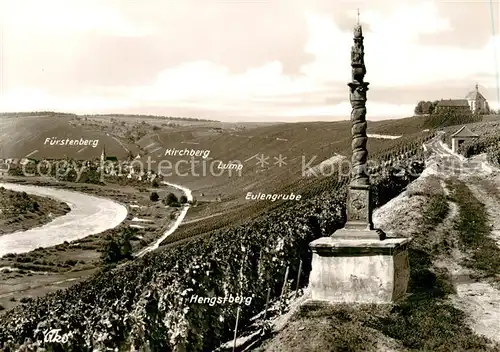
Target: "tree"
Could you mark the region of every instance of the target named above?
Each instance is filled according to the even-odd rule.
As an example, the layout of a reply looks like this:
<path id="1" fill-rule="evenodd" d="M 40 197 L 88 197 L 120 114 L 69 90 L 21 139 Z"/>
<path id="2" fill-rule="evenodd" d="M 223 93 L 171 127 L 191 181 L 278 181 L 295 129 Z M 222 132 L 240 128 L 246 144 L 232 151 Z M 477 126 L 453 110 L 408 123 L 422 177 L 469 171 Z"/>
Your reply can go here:
<path id="1" fill-rule="evenodd" d="M 184 195 L 183 195 L 179 198 L 179 202 L 182 204 L 188 203 L 186 202 L 188 201 L 186 196 Z"/>
<path id="2" fill-rule="evenodd" d="M 158 181 L 156 179 L 152 181 L 152 187 L 157 188 L 159 187 Z"/>
<path id="3" fill-rule="evenodd" d="M 157 192 L 152 192 L 150 196 L 150 200 L 154 202 L 157 202 L 159 200 L 159 196 Z"/>
<path id="4" fill-rule="evenodd" d="M 428 101 L 427 101 L 422 104 L 422 113 L 428 115 L 426 114 L 430 114 L 430 111 L 432 106 L 432 102 Z"/>
<path id="5" fill-rule="evenodd" d="M 425 102 L 423 101 L 419 101 L 414 110 L 415 115 L 422 115 L 423 113 L 423 105 Z"/>
<path id="6" fill-rule="evenodd" d="M 126 228 L 123 233 L 122 236 L 120 246 L 120 250 L 121 258 L 119 259 L 127 258 L 127 259 L 131 258 L 132 254 L 132 247 L 130 241 L 137 231 L 138 230 L 134 229 Z"/>
<path id="7" fill-rule="evenodd" d="M 174 204 L 177 203 L 178 203 L 178 198 L 173 193 L 169 193 L 166 197 L 165 200 L 165 204 L 169 206 Z"/>
<path id="8" fill-rule="evenodd" d="M 137 229 L 125 228 L 119 236 L 114 236 L 110 235 L 106 237 L 106 242 L 104 246 L 101 258 L 105 264 L 115 263 L 123 259 L 130 259 L 132 255 L 132 246 L 130 241 L 137 231 Z"/>
<path id="9" fill-rule="evenodd" d="M 431 105 L 430 109 L 429 114 L 433 114 L 436 109 L 437 106 L 439 102 L 440 101 L 436 100 L 432 102 Z"/>
<path id="10" fill-rule="evenodd" d="M 121 258 L 121 250 L 119 242 L 114 238 L 111 236 L 106 237 L 106 242 L 103 249 L 102 256 L 102 260 L 106 263 L 113 263 L 118 262 Z"/>

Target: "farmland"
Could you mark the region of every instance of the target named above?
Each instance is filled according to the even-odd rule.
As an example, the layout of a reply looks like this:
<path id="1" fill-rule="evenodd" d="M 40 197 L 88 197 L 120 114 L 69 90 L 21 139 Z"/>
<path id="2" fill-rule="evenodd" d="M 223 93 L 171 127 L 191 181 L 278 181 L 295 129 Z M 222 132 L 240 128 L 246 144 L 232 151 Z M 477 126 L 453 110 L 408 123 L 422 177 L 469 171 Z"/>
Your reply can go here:
<path id="1" fill-rule="evenodd" d="M 325 192 L 304 202 L 282 207 L 242 226 L 233 226 L 230 231 L 216 231 L 206 238 L 194 240 L 190 243 L 153 253 L 113 272 L 99 274 L 87 282 L 75 285 L 64 293 L 59 292 L 51 297 L 34 301 L 36 316 L 27 320 L 35 322 L 45 317 L 47 324 L 55 324 L 55 316 L 38 306 L 50 298 L 54 304 L 64 301 L 74 307 L 73 314 L 83 314 L 92 320 L 98 318 L 90 312 L 100 310 L 99 302 L 120 301 L 124 304 L 116 307 L 117 311 L 111 315 L 105 314 L 114 327 L 121 327 L 125 316 L 132 321 L 130 335 L 137 345 L 145 344 L 144 338 L 153 341 L 134 329 L 144 325 L 144 330 L 161 337 L 153 344 L 154 348 L 168 350 L 180 343 L 199 348 L 208 343 L 212 344 L 227 337 L 234 320 L 232 307 L 216 307 L 207 311 L 205 306 L 190 307 L 188 314 L 182 314 L 185 305 L 175 303 L 184 291 L 186 295 L 197 294 L 204 295 L 206 291 L 214 290 L 218 291 L 225 287 L 226 291 L 255 297 L 255 304 L 242 313 L 242 319 L 249 319 L 263 304 L 263 291 L 273 286 L 273 297 L 279 290 L 282 278 L 274 273 L 281 272 L 287 264 L 293 265 L 292 274 L 296 274 L 299 257 L 308 263 L 307 243 L 313 238 L 340 226 L 342 222 L 342 204 L 345 194 L 338 189 Z M 161 327 L 154 323 L 147 323 L 142 317 L 146 306 L 153 303 L 166 304 L 166 309 L 154 313 L 160 319 L 167 319 L 172 326 L 171 330 L 160 333 Z M 211 320 L 210 328 L 211 334 L 217 336 L 210 343 L 205 332 L 197 336 L 203 340 L 193 340 L 194 336 L 189 331 L 206 331 L 199 320 L 199 313 Z M 133 291 L 139 281 L 150 283 L 144 289 L 150 292 L 149 297 L 135 295 Z M 95 296 L 102 286 L 109 284 L 113 289 L 105 296 Z M 84 338 L 85 328 L 71 325 L 71 329 L 80 331 L 77 339 Z M 119 337 L 108 331 L 108 338 L 114 344 Z M 83 297 L 82 303 L 70 304 L 72 297 Z M 73 323 L 60 321 L 61 327 Z M 128 310 L 132 306 L 136 306 L 134 312 Z M 243 262 L 244 267 L 240 274 L 240 267 Z M 178 275 L 185 279 L 177 280 Z M 204 274 L 208 269 L 210 276 Z M 222 321 L 217 319 L 222 315 Z M 182 327 L 187 325 L 188 330 Z"/>

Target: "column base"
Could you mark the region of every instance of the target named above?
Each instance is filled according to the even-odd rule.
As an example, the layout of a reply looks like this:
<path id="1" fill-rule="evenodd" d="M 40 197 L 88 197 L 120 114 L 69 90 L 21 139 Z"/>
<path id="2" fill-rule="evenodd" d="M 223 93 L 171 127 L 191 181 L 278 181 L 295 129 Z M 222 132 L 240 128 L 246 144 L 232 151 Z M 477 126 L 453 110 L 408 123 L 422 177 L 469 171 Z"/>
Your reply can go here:
<path id="1" fill-rule="evenodd" d="M 409 277 L 408 246 L 411 240 L 407 238 L 368 239 L 339 238 L 335 237 L 324 237 L 311 242 L 310 246 L 313 252 L 312 269 L 309 279 L 309 288 L 311 292 L 311 301 L 338 303 L 390 303 L 400 298 L 406 293 Z"/>

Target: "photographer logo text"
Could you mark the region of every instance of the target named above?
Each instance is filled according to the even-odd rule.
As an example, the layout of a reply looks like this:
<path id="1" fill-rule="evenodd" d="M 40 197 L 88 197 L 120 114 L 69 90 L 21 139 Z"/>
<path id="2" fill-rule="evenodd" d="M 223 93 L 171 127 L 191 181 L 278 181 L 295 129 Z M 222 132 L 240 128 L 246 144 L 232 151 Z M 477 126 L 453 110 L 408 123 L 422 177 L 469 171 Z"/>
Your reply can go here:
<path id="1" fill-rule="evenodd" d="M 44 339 L 40 342 L 47 343 L 59 343 L 64 344 L 68 342 L 69 338 L 72 334 L 73 333 L 68 333 L 60 334 L 61 329 L 54 329 L 42 331 L 38 329 L 34 329 L 34 337 L 37 338 L 41 333 Z"/>

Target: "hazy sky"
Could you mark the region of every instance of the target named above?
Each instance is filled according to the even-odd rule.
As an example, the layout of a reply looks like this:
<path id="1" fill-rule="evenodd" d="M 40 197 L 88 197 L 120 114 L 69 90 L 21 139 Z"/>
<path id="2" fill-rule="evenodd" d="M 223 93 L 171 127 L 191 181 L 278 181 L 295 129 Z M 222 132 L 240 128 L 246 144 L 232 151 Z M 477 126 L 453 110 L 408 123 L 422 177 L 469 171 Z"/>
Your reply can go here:
<path id="1" fill-rule="evenodd" d="M 373 119 L 410 116 L 418 100 L 437 100 L 443 98 L 463 98 L 478 83 L 481 91 L 493 107 L 498 107 L 495 50 L 500 61 L 500 39 L 499 0 L 493 0 L 493 13 L 496 36 L 493 35 L 489 0 L 450 1 L 400 0 L 345 1 L 337 0 L 34 0 L 0 0 L 0 111 L 52 110 L 81 113 L 139 113 L 238 120 L 346 119 L 350 112 L 347 83 L 350 79 L 350 50 L 352 43 L 352 28 L 356 21 L 356 10 L 359 6 L 364 27 L 367 76 L 371 88 L 368 93 L 368 117 Z"/>

